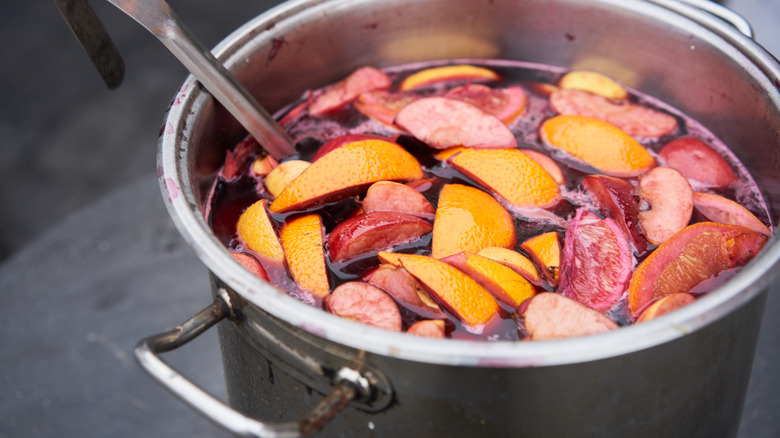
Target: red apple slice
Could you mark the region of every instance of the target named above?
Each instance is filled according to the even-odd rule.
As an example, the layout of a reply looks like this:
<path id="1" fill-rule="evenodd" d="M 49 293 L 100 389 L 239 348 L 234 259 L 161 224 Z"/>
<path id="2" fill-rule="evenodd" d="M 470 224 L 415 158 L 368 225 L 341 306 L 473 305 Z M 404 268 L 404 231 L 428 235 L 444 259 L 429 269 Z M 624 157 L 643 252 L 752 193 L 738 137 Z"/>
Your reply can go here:
<path id="1" fill-rule="evenodd" d="M 356 109 L 366 116 L 376 120 L 390 127 L 396 128 L 394 121 L 397 114 L 401 109 L 410 103 L 420 98 L 418 94 L 404 93 L 392 93 L 385 90 L 378 90 L 360 94 L 353 104 Z"/>
<path id="2" fill-rule="evenodd" d="M 644 236 L 639 232 L 638 225 L 639 203 L 633 194 L 634 186 L 626 180 L 604 175 L 589 175 L 583 179 L 582 185 L 591 195 L 598 208 L 609 217 L 613 218 L 623 231 L 630 239 L 639 255 L 643 255 L 647 249 L 647 242 Z"/>
<path id="3" fill-rule="evenodd" d="M 573 300 L 555 293 L 545 292 L 537 295 L 525 301 L 518 310 L 526 330 L 529 334 L 529 340 L 547 340 L 582 336 L 600 333 L 618 328 L 617 324 L 602 314 Z"/>
<path id="4" fill-rule="evenodd" d="M 695 297 L 693 295 L 686 293 L 676 293 L 664 297 L 654 302 L 644 310 L 636 321 L 636 324 L 654 319 L 660 316 L 685 306 L 695 301 Z"/>
<path id="5" fill-rule="evenodd" d="M 358 69 L 345 79 L 326 89 L 324 93 L 315 97 L 309 106 L 309 114 L 317 116 L 335 110 L 345 104 L 353 101 L 362 93 L 375 90 L 388 89 L 391 84 L 390 78 L 382 71 L 372 67 L 366 66 Z"/>
<path id="6" fill-rule="evenodd" d="M 438 319 L 447 317 L 440 307 L 428 294 L 420 285 L 415 278 L 408 273 L 405 269 L 387 264 L 382 264 L 364 280 L 368 283 L 378 287 L 386 292 L 402 305 L 417 314 L 424 317 Z"/>
<path id="7" fill-rule="evenodd" d="M 445 324 L 444 320 L 423 320 L 415 323 L 407 329 L 407 333 L 419 336 L 437 338 L 445 338 Z"/>
<path id="8" fill-rule="evenodd" d="M 668 166 L 677 170 L 686 177 L 711 187 L 725 187 L 738 180 L 731 167 L 722 156 L 698 139 L 691 137 L 683 137 L 674 140 L 665 145 L 659 152 L 660 157 Z"/>
<path id="9" fill-rule="evenodd" d="M 419 217 L 430 220 L 434 218 L 435 211 L 433 207 L 430 203 L 423 195 L 413 188 L 404 184 L 387 181 L 381 181 L 370 186 L 362 202 L 362 208 L 367 213 L 378 211 L 393 211 Z"/>
<path id="10" fill-rule="evenodd" d="M 676 170 L 666 167 L 657 167 L 639 177 L 636 192 L 641 201 L 638 217 L 640 227 L 647 240 L 654 244 L 661 244 L 670 237 L 684 228 L 690 221 L 693 210 L 693 191 L 687 179 Z"/>
<path id="11" fill-rule="evenodd" d="M 365 254 L 391 248 L 400 244 L 410 242 L 432 231 L 432 225 L 421 219 L 413 216 L 395 212 L 383 212 L 366 213 L 351 217 L 340 224 L 331 232 L 328 238 L 328 245 L 330 260 L 334 262 L 341 262 Z"/>
<path id="12" fill-rule="evenodd" d="M 327 311 L 335 315 L 365 324 L 392 331 L 400 332 L 402 328 L 402 320 L 399 309 L 391 297 L 377 287 L 361 282 L 348 282 L 337 287 L 324 300 Z"/>
<path id="13" fill-rule="evenodd" d="M 241 253 L 231 252 L 232 255 L 238 262 L 252 273 L 266 281 L 268 281 L 268 277 L 266 272 L 258 260 L 251 256 L 246 254 Z"/>
<path id="14" fill-rule="evenodd" d="M 710 221 L 746 227 L 767 236 L 771 235 L 769 228 L 747 209 L 738 203 L 718 195 L 712 194 L 695 192 L 693 195 L 693 205 L 700 213 Z"/>

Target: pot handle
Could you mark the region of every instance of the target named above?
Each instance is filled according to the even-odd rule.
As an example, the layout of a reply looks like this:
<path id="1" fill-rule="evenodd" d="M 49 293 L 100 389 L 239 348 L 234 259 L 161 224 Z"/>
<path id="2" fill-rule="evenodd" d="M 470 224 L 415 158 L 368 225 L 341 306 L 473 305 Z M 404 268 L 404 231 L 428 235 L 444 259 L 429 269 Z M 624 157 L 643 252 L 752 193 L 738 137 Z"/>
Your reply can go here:
<path id="1" fill-rule="evenodd" d="M 754 38 L 753 30 L 749 22 L 742 16 L 728 8 L 720 5 L 710 0 L 677 0 L 679 1 L 709 13 L 717 17 L 731 25 L 744 35 L 752 39 Z"/>
<path id="2" fill-rule="evenodd" d="M 333 391 L 302 420 L 295 422 L 270 424 L 258 421 L 243 415 L 207 393 L 184 377 L 160 358 L 159 354 L 177 349 L 195 338 L 229 315 L 231 311 L 228 294 L 223 290 L 218 290 L 218 296 L 213 303 L 180 325 L 168 331 L 147 337 L 139 342 L 134 349 L 135 358 L 141 367 L 154 379 L 190 407 L 218 426 L 237 436 L 272 438 L 299 437 L 319 430 L 352 400 L 357 399 L 366 391 L 367 380 L 358 371 L 344 367 L 336 373 L 337 383 Z"/>

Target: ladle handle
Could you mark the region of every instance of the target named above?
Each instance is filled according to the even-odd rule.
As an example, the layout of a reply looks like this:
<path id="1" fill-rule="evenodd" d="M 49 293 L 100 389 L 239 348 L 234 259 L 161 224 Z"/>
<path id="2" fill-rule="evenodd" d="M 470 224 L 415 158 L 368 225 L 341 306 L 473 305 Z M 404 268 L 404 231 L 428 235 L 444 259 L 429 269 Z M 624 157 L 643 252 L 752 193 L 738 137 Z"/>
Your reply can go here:
<path id="1" fill-rule="evenodd" d="M 140 341 L 134 349 L 134 354 L 138 363 L 150 376 L 185 403 L 218 426 L 237 436 L 271 438 L 299 437 L 319 430 L 351 401 L 359 396 L 358 386 L 364 383 L 359 372 L 348 368 L 341 369 L 337 374 L 338 381 L 330 394 L 303 419 L 297 422 L 279 423 L 273 424 L 261 422 L 243 415 L 212 396 L 188 380 L 162 360 L 158 355 L 181 347 L 201 334 L 229 315 L 230 311 L 229 304 L 219 296 L 213 303 L 180 325 L 166 332 L 150 336 Z"/>
<path id="2" fill-rule="evenodd" d="M 294 153 L 293 142 L 284 130 L 256 100 L 214 56 L 204 45 L 194 38 L 167 3 L 161 0 L 108 0 L 151 32 L 169 49 L 190 72 L 237 120 L 274 158 L 281 159 Z"/>

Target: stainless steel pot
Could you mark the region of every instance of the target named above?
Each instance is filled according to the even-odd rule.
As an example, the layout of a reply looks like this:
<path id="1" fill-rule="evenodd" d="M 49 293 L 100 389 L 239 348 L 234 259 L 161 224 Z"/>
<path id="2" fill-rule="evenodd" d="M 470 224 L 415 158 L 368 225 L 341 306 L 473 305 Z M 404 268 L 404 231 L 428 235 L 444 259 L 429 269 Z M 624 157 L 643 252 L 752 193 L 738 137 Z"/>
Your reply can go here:
<path id="1" fill-rule="evenodd" d="M 142 340 L 135 353 L 141 364 L 160 382 L 212 420 L 236 434 L 250 436 L 292 436 L 317 429 L 333 417 L 322 434 L 346 436 L 719 437 L 736 436 L 767 290 L 780 253 L 777 235 L 739 275 L 697 302 L 656 320 L 593 337 L 531 343 L 485 343 L 421 338 L 383 331 L 345 320 L 298 302 L 244 270 L 212 234 L 204 218 L 209 190 L 225 152 L 244 135 L 242 128 L 190 77 L 170 107 L 159 142 L 160 182 L 174 223 L 212 274 L 214 304 L 177 329 Z M 600 71 L 684 110 L 728 144 L 761 185 L 775 224 L 780 213 L 780 92 L 780 65 L 770 54 L 724 21 L 678 1 L 585 0 L 318 0 L 288 2 L 250 21 L 223 41 L 214 52 L 268 110 L 277 110 L 305 91 L 340 79 L 359 66 L 368 64 L 380 67 L 415 61 L 454 58 L 505 58 Z M 156 354 L 178 347 L 223 318 L 231 320 L 218 326 L 231 408 L 211 398 L 164 364 Z M 749 34 L 749 25 L 730 15 L 737 26 Z"/>

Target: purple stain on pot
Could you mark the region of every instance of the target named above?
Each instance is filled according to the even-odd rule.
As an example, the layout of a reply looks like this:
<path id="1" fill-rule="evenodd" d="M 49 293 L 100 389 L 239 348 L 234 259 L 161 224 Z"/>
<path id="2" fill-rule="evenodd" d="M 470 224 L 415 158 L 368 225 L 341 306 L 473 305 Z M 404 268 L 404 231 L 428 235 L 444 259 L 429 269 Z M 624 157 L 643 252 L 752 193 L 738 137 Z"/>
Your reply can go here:
<path id="1" fill-rule="evenodd" d="M 170 202 L 179 197 L 180 189 L 176 183 L 172 178 L 165 178 L 165 186 L 169 196 L 168 201 Z"/>
<path id="2" fill-rule="evenodd" d="M 281 48 L 283 44 L 288 42 L 283 38 L 272 38 L 272 46 L 267 58 L 265 65 L 267 66 L 276 56 Z"/>

